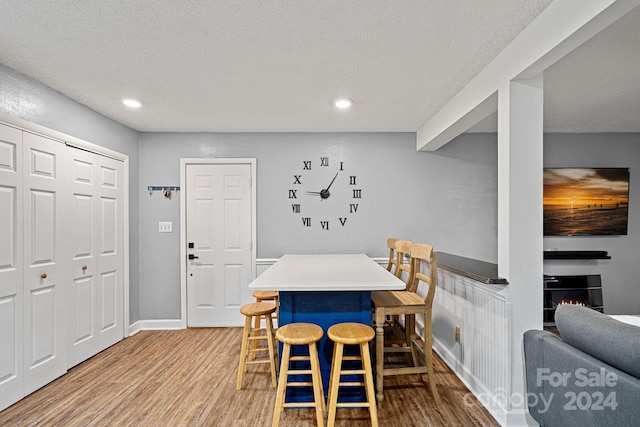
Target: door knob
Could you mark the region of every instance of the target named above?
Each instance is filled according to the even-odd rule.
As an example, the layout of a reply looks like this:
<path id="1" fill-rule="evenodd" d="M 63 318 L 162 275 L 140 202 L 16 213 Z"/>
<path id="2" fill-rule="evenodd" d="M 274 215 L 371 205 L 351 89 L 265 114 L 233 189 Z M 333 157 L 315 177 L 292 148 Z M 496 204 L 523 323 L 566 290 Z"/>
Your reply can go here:
<path id="1" fill-rule="evenodd" d="M 189 254 L 188 257 L 189 261 L 190 260 L 198 259 L 199 257 L 192 254 Z"/>
<path id="2" fill-rule="evenodd" d="M 87 265 L 84 265 L 81 267 L 83 271 L 86 271 L 88 267 Z"/>
<path id="3" fill-rule="evenodd" d="M 47 278 L 47 274 L 46 273 L 42 273 L 40 277 L 42 278 L 40 279 L 45 279 Z"/>

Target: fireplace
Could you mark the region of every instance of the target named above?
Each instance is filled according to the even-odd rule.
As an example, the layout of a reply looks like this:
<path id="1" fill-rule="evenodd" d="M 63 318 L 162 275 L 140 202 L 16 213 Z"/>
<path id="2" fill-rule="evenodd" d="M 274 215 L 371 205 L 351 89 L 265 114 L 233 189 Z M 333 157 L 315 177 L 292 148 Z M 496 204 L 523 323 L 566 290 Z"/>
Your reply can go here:
<path id="1" fill-rule="evenodd" d="M 566 303 L 578 304 L 603 312 L 602 285 L 600 275 L 555 276 L 544 275 L 544 326 L 555 326 L 554 315 L 558 305 Z"/>

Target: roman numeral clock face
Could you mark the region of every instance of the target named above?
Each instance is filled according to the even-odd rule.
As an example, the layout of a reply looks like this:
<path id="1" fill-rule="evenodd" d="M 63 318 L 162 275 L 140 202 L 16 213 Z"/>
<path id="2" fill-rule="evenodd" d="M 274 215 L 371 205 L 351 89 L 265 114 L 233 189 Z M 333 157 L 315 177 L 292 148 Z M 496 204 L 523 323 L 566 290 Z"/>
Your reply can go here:
<path id="1" fill-rule="evenodd" d="M 332 160 L 328 157 L 321 157 L 316 160 L 302 160 L 298 170 L 294 172 L 288 194 L 293 215 L 303 228 L 315 228 L 325 231 L 347 228 L 358 214 L 359 202 L 362 197 L 362 190 L 359 185 L 357 176 L 350 172 L 345 162 Z"/>

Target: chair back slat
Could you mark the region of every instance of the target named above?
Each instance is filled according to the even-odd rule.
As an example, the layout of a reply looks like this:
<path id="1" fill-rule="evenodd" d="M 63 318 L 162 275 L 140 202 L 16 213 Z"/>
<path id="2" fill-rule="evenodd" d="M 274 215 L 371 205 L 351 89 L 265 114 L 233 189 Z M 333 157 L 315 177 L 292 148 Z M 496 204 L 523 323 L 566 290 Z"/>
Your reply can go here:
<path id="1" fill-rule="evenodd" d="M 409 285 L 411 278 L 411 264 L 406 262 L 407 257 L 410 253 L 412 242 L 407 240 L 396 240 L 395 246 L 396 254 L 396 268 L 395 275 Z M 406 279 L 403 278 L 404 273 L 406 273 Z"/>
<path id="2" fill-rule="evenodd" d="M 437 285 L 437 261 L 435 252 L 430 244 L 415 243 L 411 245 L 410 253 L 411 255 L 411 267 L 412 277 L 407 290 L 413 292 L 417 292 L 420 282 L 425 283 L 428 287 L 424 300 L 427 307 L 430 311 L 433 302 Z M 423 273 L 423 266 L 428 267 L 428 274 Z"/>
<path id="3" fill-rule="evenodd" d="M 395 238 L 392 237 L 387 239 L 387 245 L 389 249 L 389 255 L 387 267 L 387 270 L 393 274 L 395 274 L 396 260 L 396 254 L 395 247 L 396 241 L 399 239 Z"/>

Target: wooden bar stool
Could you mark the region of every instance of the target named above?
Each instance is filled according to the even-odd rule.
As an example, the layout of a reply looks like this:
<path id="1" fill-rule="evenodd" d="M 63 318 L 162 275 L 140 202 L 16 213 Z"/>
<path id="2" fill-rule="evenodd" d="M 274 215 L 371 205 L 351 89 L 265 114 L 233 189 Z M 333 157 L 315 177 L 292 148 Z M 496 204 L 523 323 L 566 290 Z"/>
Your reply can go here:
<path id="1" fill-rule="evenodd" d="M 377 427 L 378 423 L 376 401 L 374 391 L 369 342 L 375 337 L 375 331 L 370 326 L 358 323 L 340 323 L 330 327 L 327 333 L 329 338 L 335 343 L 332 360 L 328 399 L 328 415 L 327 426 L 332 427 L 335 423 L 336 411 L 337 407 L 365 407 L 369 409 L 372 426 Z M 344 402 L 338 403 L 338 391 L 340 386 L 365 386 L 367 402 Z M 358 345 L 360 350 L 360 356 L 343 356 L 344 345 Z M 341 375 L 363 375 L 364 382 L 340 382 Z M 346 360 L 355 360 L 361 362 L 361 369 L 343 369 L 342 362 Z"/>
<path id="2" fill-rule="evenodd" d="M 240 312 L 245 316 L 245 321 L 242 338 L 242 344 L 238 369 L 236 389 L 240 390 L 242 386 L 243 373 L 247 371 L 247 365 L 269 363 L 271 372 L 272 387 L 276 387 L 277 376 L 276 371 L 276 357 L 273 327 L 273 322 L 271 316 L 276 310 L 275 304 L 259 302 L 261 303 L 251 303 L 244 305 L 240 308 Z M 252 327 L 253 321 L 256 317 L 259 320 L 264 315 L 266 319 L 266 328 L 256 328 Z M 268 359 L 263 358 L 252 360 L 255 353 L 262 352 L 268 352 Z M 267 340 L 267 347 L 255 347 L 250 343 Z M 263 336 L 262 332 L 267 332 Z"/>
<path id="3" fill-rule="evenodd" d="M 283 409 L 289 407 L 315 407 L 317 423 L 318 427 L 324 425 L 324 411 L 326 410 L 317 347 L 316 343 L 323 337 L 324 333 L 321 327 L 308 323 L 290 323 L 277 329 L 276 338 L 283 343 L 282 357 L 272 426 L 278 427 L 280 416 Z M 286 387 L 304 387 L 313 387 L 314 402 L 297 402 L 285 403 Z M 291 356 L 292 345 L 307 345 L 309 350 L 309 356 Z M 311 369 L 289 369 L 289 362 L 298 362 L 301 361 L 308 361 Z M 311 382 L 295 381 L 289 382 L 288 375 L 311 375 Z"/>
<path id="4" fill-rule="evenodd" d="M 252 295 L 256 300 L 256 302 L 260 302 L 271 301 L 276 305 L 276 311 L 272 314 L 272 319 L 275 320 L 278 318 L 279 299 L 279 295 L 277 291 L 253 291 Z"/>
<path id="5" fill-rule="evenodd" d="M 272 302 L 275 304 L 276 308 L 275 312 L 271 315 L 272 320 L 277 322 L 279 309 L 279 296 L 277 291 L 253 291 L 252 295 L 256 300 L 257 303 L 266 302 Z M 266 320 L 266 316 L 256 316 L 254 319 L 254 324 L 253 331 L 259 331 L 262 326 L 261 325 L 262 320 Z M 253 341 L 252 345 L 252 349 L 256 349 L 258 346 L 258 341 Z M 275 343 L 276 359 L 278 358 L 277 353 L 278 346 Z M 251 358 L 255 360 L 256 354 L 255 352 L 251 354 Z"/>

